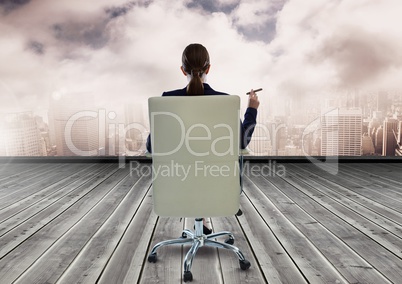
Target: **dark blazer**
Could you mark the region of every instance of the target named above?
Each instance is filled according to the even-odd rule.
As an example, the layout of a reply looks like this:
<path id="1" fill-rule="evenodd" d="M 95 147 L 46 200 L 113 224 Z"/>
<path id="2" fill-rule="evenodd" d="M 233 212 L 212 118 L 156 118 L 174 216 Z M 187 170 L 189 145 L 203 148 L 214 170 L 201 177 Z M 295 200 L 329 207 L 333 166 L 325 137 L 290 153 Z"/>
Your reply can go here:
<path id="1" fill-rule="evenodd" d="M 241 148 L 244 150 L 250 141 L 256 124 L 257 109 L 248 107 L 245 113 L 244 119 L 241 123 Z M 162 93 L 162 96 L 183 96 L 187 95 L 187 85 L 185 88 L 181 89 L 174 90 Z M 204 83 L 204 95 L 229 95 L 226 93 L 224 93 L 213 90 L 208 84 Z M 148 152 L 152 153 L 150 134 L 147 139 L 146 147 Z"/>

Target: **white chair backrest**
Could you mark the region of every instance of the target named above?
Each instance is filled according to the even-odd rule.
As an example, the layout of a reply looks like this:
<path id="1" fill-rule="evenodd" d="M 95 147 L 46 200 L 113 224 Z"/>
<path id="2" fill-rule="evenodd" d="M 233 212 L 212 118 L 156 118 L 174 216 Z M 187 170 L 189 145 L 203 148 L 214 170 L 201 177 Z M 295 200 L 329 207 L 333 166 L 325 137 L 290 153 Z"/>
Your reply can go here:
<path id="1" fill-rule="evenodd" d="M 235 215 L 239 207 L 240 184 L 239 161 L 240 100 L 238 96 L 212 96 L 170 97 L 153 97 L 148 100 L 151 132 L 153 183 L 153 194 L 154 210 L 159 216 L 180 217 L 210 217 Z"/>

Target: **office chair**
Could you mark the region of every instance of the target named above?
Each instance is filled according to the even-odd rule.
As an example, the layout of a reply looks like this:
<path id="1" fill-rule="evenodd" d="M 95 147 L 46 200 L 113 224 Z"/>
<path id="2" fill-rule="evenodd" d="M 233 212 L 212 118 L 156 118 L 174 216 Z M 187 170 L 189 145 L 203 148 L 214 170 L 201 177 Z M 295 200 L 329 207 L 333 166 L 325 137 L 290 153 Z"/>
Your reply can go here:
<path id="1" fill-rule="evenodd" d="M 207 235 L 203 234 L 203 217 L 214 217 L 233 216 L 238 212 L 241 193 L 239 161 L 240 100 L 239 96 L 212 96 L 168 97 L 153 97 L 148 100 L 151 134 L 153 181 L 153 208 L 157 215 L 167 217 L 178 217 L 195 218 L 195 231 L 187 229 L 183 230 L 180 238 L 160 242 L 153 247 L 148 257 L 149 262 L 157 262 L 157 249 L 163 246 L 193 244 L 185 257 L 183 278 L 184 282 L 192 281 L 193 277 L 191 270 L 193 260 L 198 249 L 203 246 L 209 246 L 231 250 L 237 255 L 242 271 L 250 268 L 250 263 L 238 248 L 234 246 L 234 236 L 228 231 L 214 233 Z M 227 236 L 225 243 L 213 240 L 222 236 Z"/>

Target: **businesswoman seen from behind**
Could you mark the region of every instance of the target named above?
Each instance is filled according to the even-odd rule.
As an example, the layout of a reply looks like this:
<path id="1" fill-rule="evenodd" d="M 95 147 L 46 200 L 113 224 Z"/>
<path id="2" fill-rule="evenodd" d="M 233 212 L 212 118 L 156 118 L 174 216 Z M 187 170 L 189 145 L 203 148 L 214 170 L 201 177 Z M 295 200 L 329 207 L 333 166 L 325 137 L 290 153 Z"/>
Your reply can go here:
<path id="1" fill-rule="evenodd" d="M 183 96 L 190 95 L 188 96 L 205 95 L 228 95 L 227 93 L 219 92 L 214 90 L 205 82 L 206 76 L 209 72 L 210 68 L 210 58 L 207 50 L 202 44 L 190 44 L 184 49 L 182 56 L 182 65 L 180 68 L 184 75 L 188 77 L 189 81 L 188 85 L 184 88 L 165 92 L 161 96 Z M 256 123 L 257 111 L 259 104 L 258 96 L 252 89 L 249 96 L 248 107 L 244 115 L 244 119 L 241 125 L 241 148 L 244 150 L 249 143 L 254 130 L 254 127 Z M 146 145 L 148 152 L 152 152 L 151 141 L 150 137 L 148 137 Z"/>
<path id="2" fill-rule="evenodd" d="M 189 83 L 185 88 L 164 92 L 161 96 L 187 96 L 210 95 L 228 95 L 227 93 L 219 92 L 212 89 L 209 85 L 205 83 L 207 74 L 209 73 L 210 67 L 210 58 L 207 50 L 202 44 L 189 44 L 184 50 L 182 56 L 182 63 L 181 70 L 185 76 L 189 79 Z M 257 114 L 257 109 L 259 105 L 258 95 L 251 89 L 249 96 L 247 109 L 244 116 L 244 119 L 241 124 L 241 148 L 244 149 L 249 143 L 255 127 Z M 148 137 L 146 145 L 148 152 L 152 152 L 150 136 Z M 212 231 L 204 224 L 204 234 L 210 234 Z"/>

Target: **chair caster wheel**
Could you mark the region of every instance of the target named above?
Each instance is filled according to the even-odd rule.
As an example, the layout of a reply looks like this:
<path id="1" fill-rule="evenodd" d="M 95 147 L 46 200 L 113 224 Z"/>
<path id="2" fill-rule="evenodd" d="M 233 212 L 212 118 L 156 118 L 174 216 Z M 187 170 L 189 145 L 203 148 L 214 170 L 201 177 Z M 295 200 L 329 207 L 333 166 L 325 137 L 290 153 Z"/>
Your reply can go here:
<path id="1" fill-rule="evenodd" d="M 187 234 L 183 232 L 181 236 L 181 238 L 185 239 L 186 237 L 187 239 Z"/>
<path id="2" fill-rule="evenodd" d="M 184 282 L 192 281 L 193 279 L 193 277 L 191 271 L 185 271 L 183 277 Z"/>
<path id="3" fill-rule="evenodd" d="M 240 267 L 242 270 L 246 270 L 250 268 L 251 265 L 249 261 L 247 260 L 240 260 L 239 263 L 240 263 Z"/>
<path id="4" fill-rule="evenodd" d="M 229 238 L 225 240 L 225 243 L 230 245 L 234 245 L 234 239 L 233 238 Z"/>
<path id="5" fill-rule="evenodd" d="M 157 259 L 157 257 L 156 253 L 154 254 L 150 254 L 148 257 L 148 262 L 152 263 L 156 263 Z"/>

